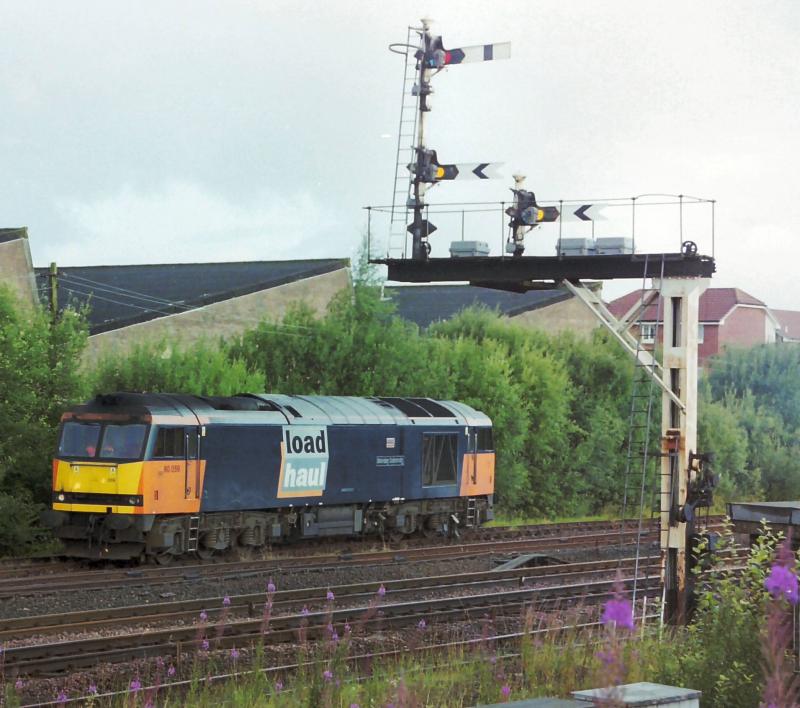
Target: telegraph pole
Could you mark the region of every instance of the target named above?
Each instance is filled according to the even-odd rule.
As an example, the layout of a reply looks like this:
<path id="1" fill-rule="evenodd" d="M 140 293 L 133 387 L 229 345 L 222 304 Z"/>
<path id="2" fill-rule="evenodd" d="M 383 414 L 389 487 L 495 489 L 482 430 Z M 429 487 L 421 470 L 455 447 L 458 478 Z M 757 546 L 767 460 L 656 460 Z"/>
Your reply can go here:
<path id="1" fill-rule="evenodd" d="M 58 277 L 57 265 L 55 262 L 51 262 L 49 270 L 48 280 L 49 282 L 49 309 L 53 323 L 57 319 L 58 311 L 58 294 L 57 290 L 58 284 L 57 275 Z"/>

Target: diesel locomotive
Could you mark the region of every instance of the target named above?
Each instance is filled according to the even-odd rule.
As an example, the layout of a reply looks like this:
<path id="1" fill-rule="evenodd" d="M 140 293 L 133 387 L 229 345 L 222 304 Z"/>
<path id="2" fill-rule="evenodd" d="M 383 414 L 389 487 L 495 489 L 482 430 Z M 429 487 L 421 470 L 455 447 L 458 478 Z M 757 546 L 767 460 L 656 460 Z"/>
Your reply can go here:
<path id="1" fill-rule="evenodd" d="M 422 398 L 243 394 L 227 397 L 148 393 L 115 393 L 100 396 L 63 414 L 52 472 L 52 507 L 43 517 L 72 557 L 152 560 L 162 563 L 191 554 L 204 558 L 227 549 L 256 549 L 272 543 L 312 537 L 375 535 L 396 539 L 416 532 L 428 535 L 457 533 L 458 528 L 476 526 L 492 518 L 495 464 L 491 419 L 463 403 Z"/>

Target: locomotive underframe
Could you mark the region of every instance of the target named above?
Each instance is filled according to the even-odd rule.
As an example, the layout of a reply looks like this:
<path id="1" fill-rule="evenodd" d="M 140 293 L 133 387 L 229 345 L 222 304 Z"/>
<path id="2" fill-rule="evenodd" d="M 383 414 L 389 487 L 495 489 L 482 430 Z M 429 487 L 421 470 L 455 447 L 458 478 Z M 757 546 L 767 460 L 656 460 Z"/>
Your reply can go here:
<path id="1" fill-rule="evenodd" d="M 461 528 L 475 527 L 493 518 L 492 498 L 485 496 L 326 506 L 302 506 L 265 510 L 172 515 L 99 514 L 71 512 L 52 512 L 51 524 L 57 536 L 65 544 L 67 555 L 92 559 L 156 559 L 162 561 L 195 553 L 203 558 L 228 549 L 257 548 L 304 538 L 373 535 L 395 539 L 416 533 L 451 536 Z"/>

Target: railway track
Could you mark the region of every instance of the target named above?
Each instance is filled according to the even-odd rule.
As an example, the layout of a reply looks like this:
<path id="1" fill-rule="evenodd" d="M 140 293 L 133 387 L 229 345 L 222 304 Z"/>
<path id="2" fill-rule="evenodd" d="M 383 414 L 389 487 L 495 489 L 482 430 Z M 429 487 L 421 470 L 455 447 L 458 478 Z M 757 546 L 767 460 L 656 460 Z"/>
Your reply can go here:
<path id="1" fill-rule="evenodd" d="M 67 633 L 74 634 L 136 626 L 172 623 L 196 624 L 199 612 L 203 610 L 211 621 L 224 615 L 230 619 L 261 616 L 266 598 L 266 593 L 229 596 L 229 605 L 224 605 L 224 597 L 216 597 L 124 607 L 34 616 L 0 620 L 0 643 L 9 646 L 26 639 Z M 498 570 L 378 582 L 358 583 L 331 587 L 339 603 L 355 604 L 373 597 L 382 586 L 392 600 L 420 593 L 447 592 L 458 593 L 481 586 L 528 585 L 564 580 L 591 579 L 621 571 L 632 571 L 635 560 L 630 559 L 575 563 L 552 566 Z M 311 609 L 323 607 L 328 588 L 317 587 L 275 592 L 272 597 L 274 612 L 288 612 L 306 606 Z M 642 569 L 657 575 L 658 569 L 654 563 L 647 567 L 642 559 Z"/>
<path id="2" fill-rule="evenodd" d="M 484 577 L 466 580 L 464 575 L 421 579 L 446 592 L 458 584 L 461 594 L 411 600 L 403 599 L 407 594 L 425 592 L 427 587 L 387 588 L 391 601 L 376 603 L 374 587 L 365 593 L 362 586 L 342 587 L 336 603 L 350 600 L 353 604 L 348 607 L 333 607 L 305 612 L 293 610 L 293 606 L 302 601 L 298 591 L 290 591 L 297 596 L 277 600 L 273 609 L 278 609 L 279 601 L 288 612 L 269 618 L 269 644 L 296 642 L 301 635 L 302 641 L 323 639 L 330 634 L 329 625 L 343 626 L 348 621 L 365 634 L 380 629 L 414 626 L 421 620 L 435 625 L 483 618 L 487 615 L 519 618 L 524 607 L 534 604 L 538 611 L 548 611 L 579 600 L 587 607 L 603 602 L 610 594 L 616 581 L 608 577 L 596 579 L 601 572 L 609 575 L 611 568 L 590 570 L 585 568 L 571 573 L 551 574 L 548 586 L 530 586 L 530 579 L 519 570 L 507 572 L 505 577 L 489 579 Z M 5 670 L 8 675 L 51 674 L 90 667 L 102 662 L 122 662 L 157 656 L 172 657 L 179 663 L 186 653 L 196 653 L 204 640 L 209 641 L 212 649 L 242 648 L 256 644 L 262 639 L 263 619 L 259 617 L 221 623 L 174 627 L 137 633 L 7 647 L 5 651 Z M 638 580 L 640 596 L 657 597 L 660 593 L 658 576 L 641 570 Z M 548 576 L 526 568 L 528 575 L 539 580 Z M 305 591 L 324 598 L 324 587 Z M 628 577 L 621 582 L 627 588 L 633 587 L 628 566 Z M 509 589 L 498 589 L 502 584 L 516 586 Z M 19 632 L 22 627 L 2 630 Z M 466 587 L 475 592 L 463 594 Z M 97 623 L 98 618 L 85 621 Z"/>
<path id="3" fill-rule="evenodd" d="M 275 573 L 293 568 L 301 568 L 305 570 L 368 564 L 381 564 L 420 560 L 454 559 L 479 555 L 545 551 L 556 552 L 576 549 L 590 551 L 616 545 L 634 543 L 638 535 L 636 529 L 600 532 L 578 533 L 561 536 L 551 536 L 483 541 L 391 550 L 356 552 L 344 552 L 334 555 L 289 556 L 259 560 L 237 561 L 213 564 L 182 565 L 168 568 L 151 566 L 122 569 L 71 570 L 41 574 L 13 575 L 0 579 L 0 599 L 53 591 L 101 588 L 130 587 L 149 584 L 185 582 L 214 578 L 222 580 L 247 574 L 260 574 Z M 647 542 L 655 539 L 655 532 L 643 531 L 642 541 Z"/>

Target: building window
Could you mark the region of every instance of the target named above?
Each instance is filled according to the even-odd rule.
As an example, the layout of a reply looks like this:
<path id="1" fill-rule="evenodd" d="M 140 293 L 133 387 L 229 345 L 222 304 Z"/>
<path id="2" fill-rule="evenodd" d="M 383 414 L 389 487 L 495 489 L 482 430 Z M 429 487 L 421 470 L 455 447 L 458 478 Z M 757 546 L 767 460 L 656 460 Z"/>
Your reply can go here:
<path id="1" fill-rule="evenodd" d="M 704 343 L 704 325 L 699 323 L 698 328 L 698 344 L 700 344 Z"/>
<path id="2" fill-rule="evenodd" d="M 643 344 L 652 344 L 655 342 L 656 332 L 656 324 L 641 324 L 640 329 L 640 339 Z"/>

